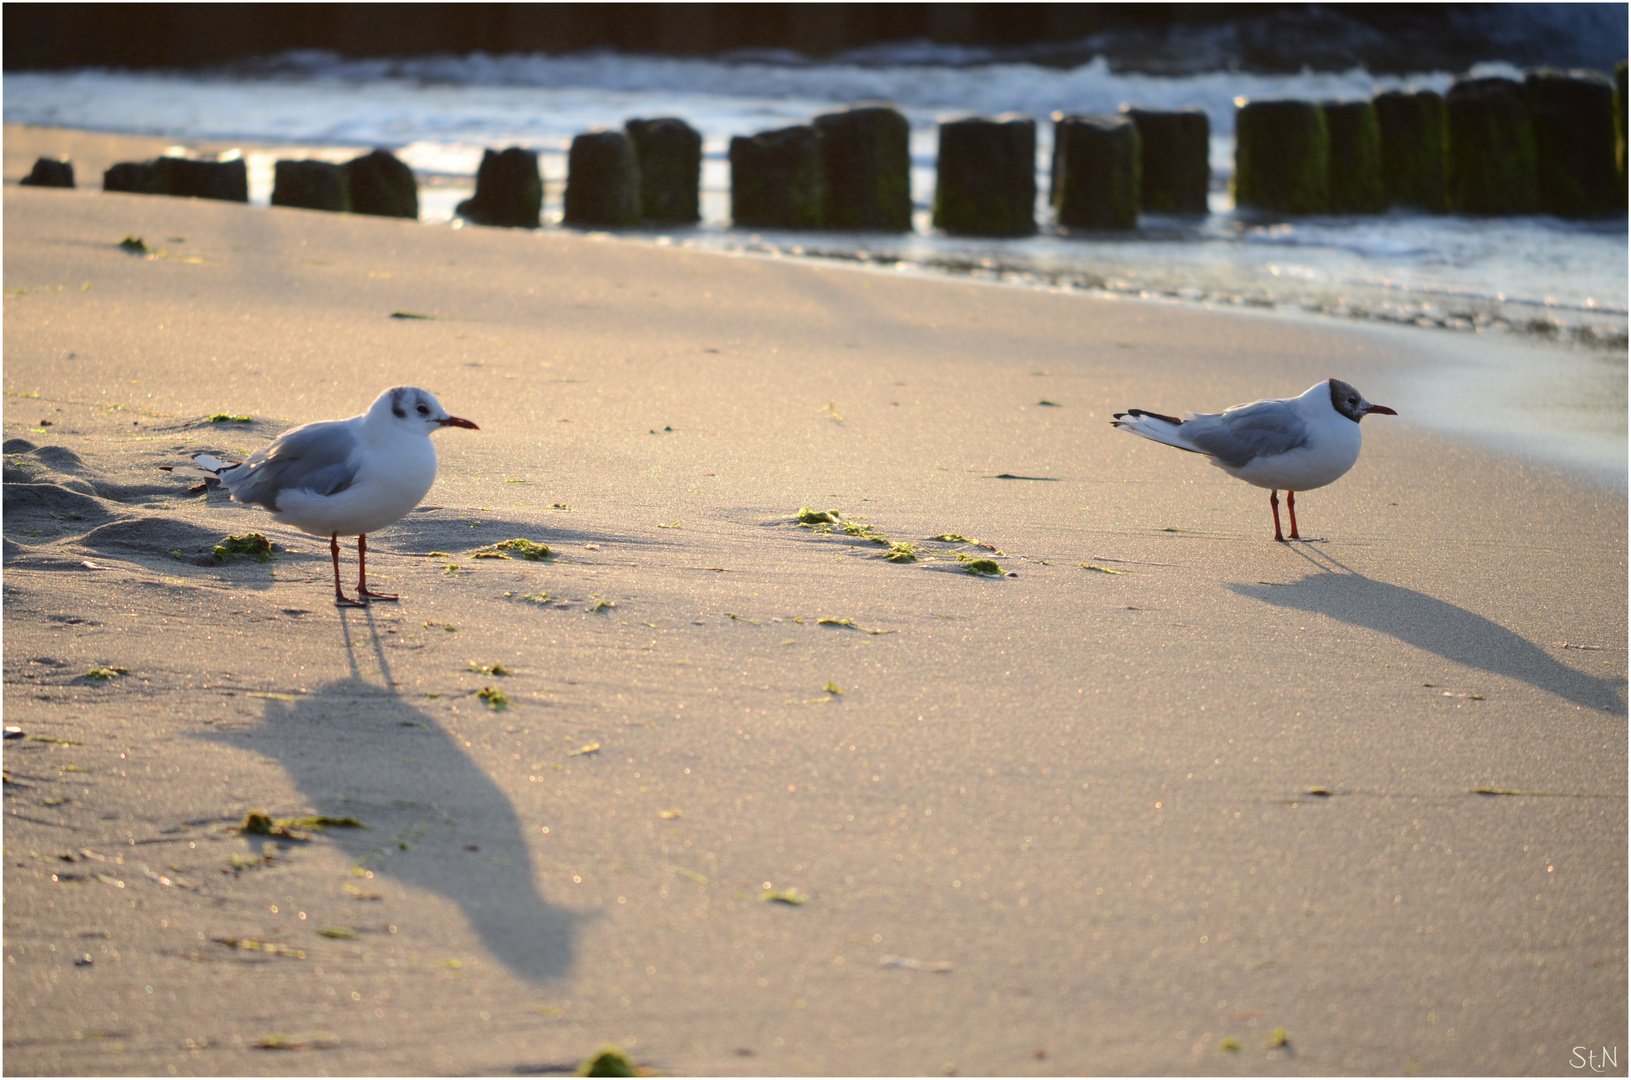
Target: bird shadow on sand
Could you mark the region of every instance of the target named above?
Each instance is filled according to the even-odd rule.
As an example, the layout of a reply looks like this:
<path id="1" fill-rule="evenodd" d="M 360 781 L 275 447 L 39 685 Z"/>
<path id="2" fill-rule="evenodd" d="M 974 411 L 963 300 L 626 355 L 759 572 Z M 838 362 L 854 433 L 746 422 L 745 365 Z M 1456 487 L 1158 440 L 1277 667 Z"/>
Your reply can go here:
<path id="1" fill-rule="evenodd" d="M 1237 594 L 1286 609 L 1323 615 L 1347 624 L 1374 630 L 1458 664 L 1518 680 L 1582 706 L 1610 714 L 1625 715 L 1628 707 L 1617 682 L 1579 672 L 1555 659 L 1538 646 L 1494 622 L 1448 602 L 1404 587 L 1377 581 L 1343 568 L 1343 572 L 1320 571 L 1288 585 L 1230 583 L 1226 587 Z"/>
<path id="2" fill-rule="evenodd" d="M 355 663 L 353 629 L 374 626 L 366 611 L 343 620 L 353 673 L 292 702 L 268 699 L 261 722 L 250 728 L 202 733 L 193 737 L 260 755 L 281 764 L 315 814 L 360 820 L 366 828 L 330 828 L 323 835 L 359 865 L 407 886 L 440 895 L 456 903 L 488 952 L 520 978 L 535 984 L 565 976 L 573 965 L 577 914 L 548 902 L 540 890 L 525 832 L 508 797 L 435 720 L 388 690 L 390 672 L 376 633 L 372 647 L 388 688 L 365 682 Z"/>

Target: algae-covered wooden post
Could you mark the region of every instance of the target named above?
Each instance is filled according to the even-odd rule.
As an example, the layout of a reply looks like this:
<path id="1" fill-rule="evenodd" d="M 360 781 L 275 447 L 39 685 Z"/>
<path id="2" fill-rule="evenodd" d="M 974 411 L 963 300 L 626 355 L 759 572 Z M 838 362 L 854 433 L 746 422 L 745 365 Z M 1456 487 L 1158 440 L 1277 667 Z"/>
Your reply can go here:
<path id="1" fill-rule="evenodd" d="M 1383 190 L 1389 205 L 1436 213 L 1445 212 L 1444 169 L 1445 107 L 1442 95 L 1430 90 L 1408 89 L 1383 92 L 1373 98 L 1380 134 Z"/>
<path id="2" fill-rule="evenodd" d="M 639 166 L 632 141 L 624 131 L 598 131 L 578 135 L 573 140 L 569 154 L 567 186 L 565 190 L 563 223 L 570 226 L 599 227 L 637 225 L 641 219 Z"/>
<path id="3" fill-rule="evenodd" d="M 1621 205 L 1625 205 L 1627 200 L 1627 148 L 1628 144 L 1627 123 L 1627 88 L 1628 66 L 1626 59 L 1615 65 L 1614 74 L 1616 93 L 1617 151 Z"/>
<path id="4" fill-rule="evenodd" d="M 1069 228 L 1124 230 L 1137 228 L 1141 169 L 1141 143 L 1137 126 L 1124 115 L 1069 115 L 1054 113 L 1055 139 L 1053 197 L 1056 224 Z"/>
<path id="5" fill-rule="evenodd" d="M 700 221 L 700 174 L 702 154 L 702 135 L 683 119 L 676 118 L 629 119 L 624 127 L 633 143 L 640 173 L 642 217 L 649 222 L 688 224 Z"/>
<path id="6" fill-rule="evenodd" d="M 247 166 L 240 156 L 221 161 L 211 161 L 165 156 L 156 160 L 157 182 L 162 193 L 174 196 L 191 197 L 240 202 L 248 202 Z"/>
<path id="7" fill-rule="evenodd" d="M 1314 103 L 1288 100 L 1250 101 L 1236 98 L 1236 165 L 1233 186 L 1236 206 L 1292 214 L 1326 213 L 1330 205 L 1330 139 L 1323 108 Z"/>
<path id="8" fill-rule="evenodd" d="M 895 107 L 885 104 L 869 104 L 815 117 L 814 126 L 820 137 L 825 209 L 825 228 L 898 232 L 910 231 L 912 224 L 907 120 Z"/>
<path id="9" fill-rule="evenodd" d="M 352 212 L 360 214 L 417 219 L 418 211 L 417 182 L 410 167 L 385 149 L 376 150 L 345 163 L 346 180 L 350 195 Z"/>
<path id="10" fill-rule="evenodd" d="M 1620 182 L 1616 156 L 1617 142 L 1613 84 L 1607 77 L 1594 72 L 1541 69 L 1527 73 L 1524 86 L 1535 137 L 1538 185 L 1541 211 L 1569 218 L 1602 217 L 1616 212 L 1623 201 L 1624 187 Z"/>
<path id="11" fill-rule="evenodd" d="M 478 169 L 475 192 L 472 198 L 459 202 L 455 214 L 477 224 L 508 227 L 535 228 L 539 226 L 543 191 L 536 151 L 519 147 L 511 147 L 500 151 L 486 149 Z"/>
<path id="12" fill-rule="evenodd" d="M 162 194 L 158 187 L 158 171 L 153 161 L 141 162 L 123 162 L 114 164 L 103 172 L 103 191 L 112 192 Z"/>
<path id="13" fill-rule="evenodd" d="M 1027 236 L 1035 233 L 1036 173 L 1036 125 L 1031 117 L 1007 114 L 995 119 L 976 117 L 940 123 L 933 225 L 953 235 L 998 236 Z"/>
<path id="14" fill-rule="evenodd" d="M 71 162 L 63 159 L 40 157 L 36 161 L 29 175 L 19 180 L 20 186 L 33 186 L 75 188 L 74 171 Z"/>
<path id="15" fill-rule="evenodd" d="M 274 187 L 270 199 L 271 205 L 339 212 L 350 210 L 349 188 L 346 169 L 340 164 L 316 160 L 300 160 L 285 159 L 276 161 L 274 168 Z"/>
<path id="16" fill-rule="evenodd" d="M 1322 104 L 1331 146 L 1329 172 L 1330 208 L 1332 212 L 1354 214 L 1381 213 L 1387 205 L 1382 176 L 1380 132 L 1376 112 L 1370 100 L 1346 102 L 1330 102 Z"/>
<path id="17" fill-rule="evenodd" d="M 824 188 L 820 139 L 813 125 L 799 125 L 732 139 L 729 152 L 731 168 L 731 215 L 735 225 L 750 228 L 818 229 L 824 225 Z"/>
<path id="18" fill-rule="evenodd" d="M 1211 178 L 1209 118 L 1205 112 L 1195 108 L 1172 111 L 1143 109 L 1124 105 L 1121 110 L 1137 125 L 1141 143 L 1141 169 L 1140 206 L 1145 213 L 1200 215 L 1208 213 L 1208 193 Z"/>
<path id="19" fill-rule="evenodd" d="M 1505 78 L 1463 78 L 1453 84 L 1446 98 L 1446 133 L 1445 180 L 1447 205 L 1452 212 L 1478 215 L 1531 214 L 1540 208 L 1534 133 L 1521 83 Z"/>

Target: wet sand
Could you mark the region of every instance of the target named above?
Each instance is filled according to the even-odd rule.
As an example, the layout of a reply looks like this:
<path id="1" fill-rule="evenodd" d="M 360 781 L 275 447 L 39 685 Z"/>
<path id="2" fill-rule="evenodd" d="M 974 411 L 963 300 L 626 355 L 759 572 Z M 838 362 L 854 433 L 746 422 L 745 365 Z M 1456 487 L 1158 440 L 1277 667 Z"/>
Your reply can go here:
<path id="1" fill-rule="evenodd" d="M 1416 337 L 772 259 L 725 256 L 552 231 L 526 234 L 147 197 L 5 187 L 5 719 L 24 734 L 5 743 L 5 1067 L 15 1073 L 528 1073 L 570 1068 L 607 1041 L 673 1074 L 1572 1073 L 1573 1047 L 1626 1049 L 1626 506 L 1624 488 L 1434 433 L 1399 395 L 1433 362 Z M 402 601 L 336 612 L 325 543 L 157 471 L 201 450 L 246 454 L 288 424 L 354 413 L 394 383 L 422 385 L 483 430 L 438 433 L 441 475 L 422 509 L 370 539 L 370 580 Z M 1275 545 L 1263 492 L 1106 423 L 1129 405 L 1171 412 L 1297 392 L 1334 374 L 1402 414 L 1365 421 L 1366 450 L 1350 475 L 1297 501 L 1306 544 Z M 358 820 L 291 838 L 238 831 L 249 811 Z M 918 549 L 909 563 L 861 535 L 798 526 L 805 505 Z M 256 530 L 281 548 L 270 562 L 213 558 L 223 536 Z M 474 557 L 511 536 L 549 544 L 545 562 Z M 37 131 L 7 128 L 6 177 L 26 157 Z M 959 558 L 993 558 L 1011 577 L 977 578 Z M 120 251 L 128 234 L 159 254 Z"/>

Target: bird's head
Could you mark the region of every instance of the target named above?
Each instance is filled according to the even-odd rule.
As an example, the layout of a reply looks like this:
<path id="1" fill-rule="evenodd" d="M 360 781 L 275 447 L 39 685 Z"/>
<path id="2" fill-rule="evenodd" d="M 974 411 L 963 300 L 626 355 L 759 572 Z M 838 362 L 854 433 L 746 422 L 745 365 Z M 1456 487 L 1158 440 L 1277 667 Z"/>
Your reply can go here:
<path id="1" fill-rule="evenodd" d="M 450 415 L 430 392 L 416 387 L 398 386 L 384 391 L 371 406 L 368 416 L 371 423 L 387 424 L 395 428 L 427 434 L 442 427 L 458 427 L 479 430 L 478 425 L 468 420 Z"/>
<path id="2" fill-rule="evenodd" d="M 1350 384 L 1338 379 L 1332 378 L 1329 382 L 1332 405 L 1337 412 L 1357 423 L 1365 416 L 1371 414 L 1398 415 L 1393 409 L 1368 402 L 1358 390 Z"/>

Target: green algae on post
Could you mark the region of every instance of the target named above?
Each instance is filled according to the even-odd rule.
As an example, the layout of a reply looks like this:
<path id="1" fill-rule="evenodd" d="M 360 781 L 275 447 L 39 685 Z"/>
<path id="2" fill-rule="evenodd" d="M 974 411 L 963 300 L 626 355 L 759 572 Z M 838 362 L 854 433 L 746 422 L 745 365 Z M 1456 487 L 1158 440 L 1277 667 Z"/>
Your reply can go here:
<path id="1" fill-rule="evenodd" d="M 502 690 L 489 686 L 477 692 L 477 697 L 486 703 L 493 711 L 501 711 L 512 704 L 507 696 Z"/>
<path id="2" fill-rule="evenodd" d="M 808 525 L 819 524 L 833 524 L 839 522 L 840 514 L 838 509 L 820 510 L 813 510 L 808 507 L 801 507 L 796 518 L 800 523 Z"/>
<path id="3" fill-rule="evenodd" d="M 221 543 L 213 548 L 213 557 L 220 562 L 235 558 L 254 558 L 261 562 L 270 561 L 273 549 L 272 545 L 262 533 L 250 533 L 226 536 Z"/>
<path id="4" fill-rule="evenodd" d="M 517 557 L 534 561 L 550 558 L 554 554 L 547 545 L 521 538 L 513 538 L 478 549 L 471 557 L 479 559 L 512 559 Z"/>

